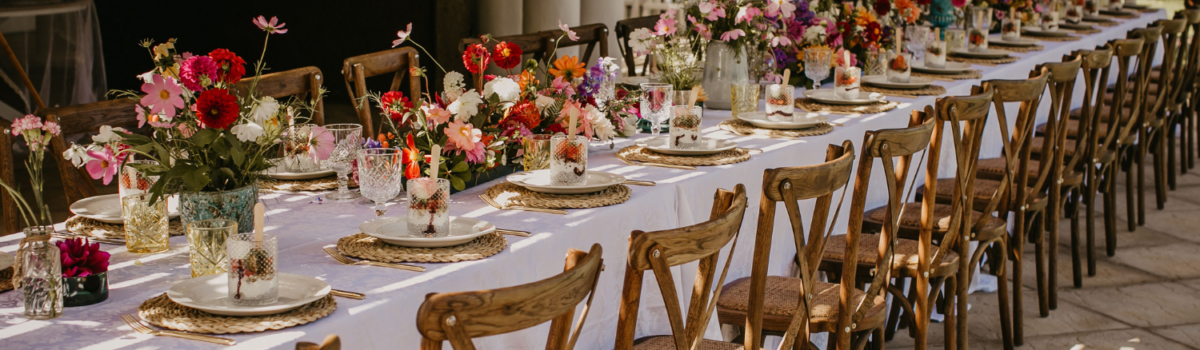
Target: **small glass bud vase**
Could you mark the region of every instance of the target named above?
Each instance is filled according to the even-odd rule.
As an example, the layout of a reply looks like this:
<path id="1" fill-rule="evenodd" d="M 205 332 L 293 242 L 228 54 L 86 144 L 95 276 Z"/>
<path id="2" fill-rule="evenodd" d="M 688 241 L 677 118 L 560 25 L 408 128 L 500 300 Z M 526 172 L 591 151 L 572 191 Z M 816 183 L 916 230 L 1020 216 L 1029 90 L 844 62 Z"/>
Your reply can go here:
<path id="1" fill-rule="evenodd" d="M 60 251 L 57 246 L 44 237 L 53 231 L 48 227 L 32 227 L 26 229 L 26 238 L 24 244 L 17 257 L 17 263 L 20 267 L 19 276 L 20 288 L 24 301 L 24 316 L 29 319 L 43 320 L 56 318 L 62 315 L 64 304 L 64 292 Z M 42 239 L 30 239 L 42 236 Z"/>
<path id="2" fill-rule="evenodd" d="M 555 135 L 551 140 L 552 156 L 550 170 L 551 182 L 556 185 L 565 186 L 576 186 L 585 184 L 588 158 L 588 142 L 584 137 L 560 135 Z"/>
<path id="3" fill-rule="evenodd" d="M 276 303 L 279 297 L 277 239 L 275 235 L 264 235 L 262 242 L 255 242 L 255 235 L 251 233 L 230 236 L 226 241 L 226 249 L 229 260 L 228 285 L 228 299 L 231 304 L 238 305 L 267 305 Z"/>
<path id="4" fill-rule="evenodd" d="M 858 97 L 861 80 L 861 69 L 854 67 L 837 67 L 835 71 L 835 94 L 838 99 L 854 99 Z"/>
<path id="5" fill-rule="evenodd" d="M 166 197 L 160 197 L 156 203 L 150 204 L 151 194 L 145 193 L 127 196 L 122 198 L 122 211 L 125 229 L 127 250 L 131 253 L 154 253 L 168 250 L 169 224 L 169 218 Z"/>
<path id="6" fill-rule="evenodd" d="M 694 148 L 700 143 L 700 135 L 702 115 L 702 107 L 698 106 L 673 106 L 673 115 L 670 124 L 669 135 L 671 148 L 687 149 Z"/>
<path id="7" fill-rule="evenodd" d="M 782 122 L 792 122 L 794 119 L 794 87 L 786 84 L 772 84 L 767 86 L 766 91 L 766 111 L 768 120 Z"/>
<path id="8" fill-rule="evenodd" d="M 1021 20 L 1016 18 L 1006 18 L 1001 21 L 1001 36 L 1002 40 L 1012 42 L 1020 40 L 1021 32 Z"/>
<path id="9" fill-rule="evenodd" d="M 447 236 L 450 232 L 449 198 L 450 192 L 450 180 L 442 178 L 433 179 L 426 177 L 407 180 L 408 207 L 407 214 L 407 225 L 409 234 L 413 236 L 430 238 Z"/>
<path id="10" fill-rule="evenodd" d="M 887 70 L 887 78 L 889 82 L 900 83 L 907 83 L 910 81 L 911 73 L 911 69 L 912 53 L 893 53 L 889 60 Z"/>

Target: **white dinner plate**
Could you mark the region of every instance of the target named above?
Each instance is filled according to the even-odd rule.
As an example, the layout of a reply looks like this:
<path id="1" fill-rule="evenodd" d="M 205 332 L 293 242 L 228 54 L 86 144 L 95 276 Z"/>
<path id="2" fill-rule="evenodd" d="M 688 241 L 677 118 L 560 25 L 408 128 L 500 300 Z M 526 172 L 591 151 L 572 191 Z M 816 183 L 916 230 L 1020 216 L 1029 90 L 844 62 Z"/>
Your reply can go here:
<path id="1" fill-rule="evenodd" d="M 14 265 L 15 259 L 13 255 L 6 253 L 0 252 L 0 270 L 4 270 Z"/>
<path id="2" fill-rule="evenodd" d="M 1022 33 L 1033 36 L 1052 37 L 1065 37 L 1074 32 L 1061 29 L 1050 31 L 1043 30 L 1038 27 L 1030 27 L 1028 28 L 1022 28 Z"/>
<path id="3" fill-rule="evenodd" d="M 70 207 L 70 211 L 76 215 L 87 218 L 107 223 L 120 224 L 124 224 L 122 213 L 121 201 L 118 194 L 110 194 L 91 197 L 80 200 L 74 203 Z M 175 217 L 179 216 L 179 200 L 178 195 L 168 196 L 168 210 L 170 217 Z"/>
<path id="4" fill-rule="evenodd" d="M 828 116 L 818 116 L 810 118 L 801 118 L 804 120 L 787 122 L 781 121 L 772 121 L 768 119 L 765 112 L 761 111 L 757 112 L 739 113 L 736 118 L 747 122 L 757 127 L 771 129 L 783 129 L 787 130 L 796 129 L 801 129 L 813 127 L 828 121 Z M 796 114 L 804 114 L 801 111 Z"/>
<path id="5" fill-rule="evenodd" d="M 553 194 L 581 194 L 597 192 L 612 186 L 624 183 L 627 179 L 621 175 L 602 171 L 588 170 L 586 174 L 586 183 L 582 185 L 566 186 L 552 184 L 549 169 L 528 171 L 511 174 L 507 176 L 507 181 L 526 188 L 530 191 Z"/>
<path id="6" fill-rule="evenodd" d="M 336 171 L 330 169 L 323 165 L 319 170 L 311 172 L 295 172 L 281 171 L 278 166 L 272 167 L 264 173 L 269 177 L 280 180 L 301 180 L 316 179 L 331 176 L 336 174 Z"/>
<path id="7" fill-rule="evenodd" d="M 669 144 L 669 136 L 661 136 L 638 140 L 638 143 L 651 150 L 658 153 L 673 155 L 689 156 L 706 155 L 718 153 L 736 148 L 737 144 L 732 141 L 709 138 L 701 138 L 698 145 L 694 148 L 680 149 L 682 148 L 671 148 Z"/>
<path id="8" fill-rule="evenodd" d="M 804 93 L 806 97 L 822 103 L 841 105 L 865 105 L 885 101 L 884 95 L 877 93 L 870 93 L 859 91 L 857 98 L 847 99 L 843 99 L 836 96 L 834 89 L 821 89 L 819 90 L 806 90 Z"/>
<path id="9" fill-rule="evenodd" d="M 965 72 L 970 70 L 973 68 L 970 64 L 959 62 L 953 62 L 947 61 L 945 67 L 940 68 L 928 67 L 924 66 L 923 62 L 917 62 L 911 66 L 912 71 L 931 74 L 956 74 Z"/>
<path id="10" fill-rule="evenodd" d="M 967 50 L 952 51 L 951 54 L 963 57 L 974 58 L 1002 58 L 1007 57 L 1012 53 L 1009 51 L 997 49 L 989 48 L 983 52 L 974 52 Z"/>
<path id="11" fill-rule="evenodd" d="M 907 83 L 892 82 L 882 75 L 873 75 L 869 76 L 864 76 L 862 82 L 865 84 L 891 89 L 918 89 L 926 87 L 934 83 L 933 79 L 921 77 L 914 77 L 910 76 L 910 81 Z"/>
<path id="12" fill-rule="evenodd" d="M 407 225 L 407 217 L 384 217 L 370 220 L 359 225 L 360 231 L 370 236 L 378 238 L 386 243 L 399 246 L 430 248 L 431 247 L 445 247 L 465 244 L 480 236 L 494 232 L 496 228 L 494 224 L 484 221 L 470 218 L 450 216 L 450 233 L 443 237 L 425 237 L 410 234 Z"/>
<path id="13" fill-rule="evenodd" d="M 1002 35 L 993 35 L 989 37 L 989 44 L 993 44 L 999 46 L 1027 47 L 1028 47 L 1037 45 L 1039 41 L 1035 39 L 1030 38 L 1022 37 L 1012 41 L 1003 39 Z"/>
<path id="14" fill-rule="evenodd" d="M 167 291 L 168 297 L 176 303 L 216 315 L 229 316 L 256 316 L 277 314 L 298 308 L 318 300 L 329 294 L 331 288 L 328 283 L 308 276 L 286 273 L 277 273 L 279 284 L 279 299 L 275 304 L 249 306 L 235 305 L 229 302 L 227 274 L 218 274 L 193 278 L 177 283 Z"/>

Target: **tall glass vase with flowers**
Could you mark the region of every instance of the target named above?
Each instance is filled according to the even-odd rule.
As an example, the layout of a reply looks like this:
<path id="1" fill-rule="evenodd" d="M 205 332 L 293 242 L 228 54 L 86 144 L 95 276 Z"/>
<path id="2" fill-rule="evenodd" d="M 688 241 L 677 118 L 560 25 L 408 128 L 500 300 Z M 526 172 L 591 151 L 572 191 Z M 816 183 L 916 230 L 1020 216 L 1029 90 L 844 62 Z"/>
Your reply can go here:
<path id="1" fill-rule="evenodd" d="M 34 198 L 32 205 L 22 197 L 18 184 L 0 183 L 16 203 L 23 223 L 27 227 L 26 234 L 50 234 L 47 226 L 53 224 L 48 207 L 45 203 L 43 168 L 45 151 L 49 145 L 52 137 L 61 135 L 61 127 L 53 121 L 44 121 L 39 117 L 32 115 L 27 115 L 22 118 L 15 120 L 6 132 L 10 133 L 14 136 L 20 136 L 29 150 L 29 156 L 26 160 L 25 166 L 30 178 L 30 183 Z"/>

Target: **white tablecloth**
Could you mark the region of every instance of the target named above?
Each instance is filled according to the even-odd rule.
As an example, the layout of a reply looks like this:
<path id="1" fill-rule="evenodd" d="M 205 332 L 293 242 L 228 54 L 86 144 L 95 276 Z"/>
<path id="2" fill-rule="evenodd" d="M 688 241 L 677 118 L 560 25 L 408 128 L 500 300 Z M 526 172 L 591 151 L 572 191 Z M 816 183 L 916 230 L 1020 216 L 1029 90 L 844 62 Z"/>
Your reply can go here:
<path id="1" fill-rule="evenodd" d="M 452 196 L 451 214 L 491 221 L 503 228 L 531 231 L 532 238 L 506 236 L 510 246 L 499 254 L 482 260 L 447 264 L 423 264 L 429 271 L 420 273 L 374 267 L 338 265 L 320 249 L 334 244 L 338 238 L 357 232 L 357 225 L 374 215 L 367 203 L 343 204 L 320 200 L 321 194 L 271 193 L 260 197 L 267 207 L 267 233 L 278 235 L 282 271 L 310 275 L 327 281 L 335 288 L 365 293 L 369 297 L 361 301 L 338 298 L 338 309 L 328 317 L 303 326 L 261 333 L 229 335 L 239 343 L 230 349 L 291 349 L 298 340 L 318 342 L 327 334 L 339 334 L 347 349 L 418 348 L 420 337 L 415 326 L 416 311 L 427 293 L 489 289 L 528 283 L 560 273 L 568 248 L 585 250 L 594 243 L 603 245 L 606 270 L 602 274 L 594 304 L 579 343 L 578 349 L 612 349 L 629 233 L 633 230 L 661 230 L 705 221 L 714 191 L 741 183 L 747 187 L 750 204 L 729 279 L 748 276 L 760 193 L 762 171 L 767 168 L 808 165 L 823 162 L 826 145 L 851 140 L 858 147 L 866 130 L 905 127 L 910 110 L 932 104 L 936 98 L 903 99 L 900 108 L 877 115 L 831 116 L 832 121 L 845 124 L 826 135 L 790 140 L 736 136 L 716 129 L 718 122 L 731 118 L 728 111 L 705 110 L 706 137 L 732 139 L 744 147 L 765 150 L 746 162 L 691 171 L 625 165 L 613 156 L 616 149 L 632 144 L 633 140 L 619 140 L 614 149 L 595 144 L 591 149 L 591 169 L 620 173 L 630 178 L 657 181 L 656 187 L 631 186 L 633 193 L 628 203 L 608 207 L 571 211 L 568 216 L 491 209 L 476 197 L 492 184 L 482 184 Z M 62 318 L 46 321 L 25 320 L 19 292 L 0 293 L 0 348 L 9 349 L 209 349 L 215 345 L 195 341 L 152 337 L 134 333 L 118 319 L 120 314 L 134 314 L 140 302 L 165 292 L 171 285 L 189 278 L 186 238 L 174 237 L 169 251 L 157 254 L 130 254 L 121 246 L 103 245 L 112 255 L 109 300 L 96 305 L 66 309 Z M 1091 48 L 1165 16 L 1162 11 L 1130 20 L 1073 43 L 1042 42 L 1046 50 L 1022 54 L 1017 62 L 996 67 L 981 66 L 985 79 L 1023 79 L 1037 63 L 1059 60 L 1073 49 Z M 647 275 L 637 335 L 669 334 L 670 330 L 652 273 Z M 476 340 L 480 347 L 492 349 L 523 349 L 544 347 L 548 323 L 529 330 Z M 788 274 L 794 248 L 786 217 L 780 214 L 771 253 L 771 274 Z M 687 299 L 695 269 L 694 264 L 675 268 L 680 295 Z M 884 204 L 886 195 L 881 176 L 872 178 L 869 208 Z M 995 156 L 1000 152 L 999 133 L 991 124 L 982 155 Z M 938 82 L 952 95 L 966 95 L 977 81 Z M 0 238 L 0 251 L 13 253 L 20 234 Z M 719 340 L 715 316 L 706 335 Z M 943 164 L 942 176 L 950 176 L 953 164 Z M 837 230 L 845 228 L 847 214 L 843 211 Z M 403 215 L 403 209 L 395 206 L 388 215 Z M 801 210 L 811 212 L 811 204 Z"/>

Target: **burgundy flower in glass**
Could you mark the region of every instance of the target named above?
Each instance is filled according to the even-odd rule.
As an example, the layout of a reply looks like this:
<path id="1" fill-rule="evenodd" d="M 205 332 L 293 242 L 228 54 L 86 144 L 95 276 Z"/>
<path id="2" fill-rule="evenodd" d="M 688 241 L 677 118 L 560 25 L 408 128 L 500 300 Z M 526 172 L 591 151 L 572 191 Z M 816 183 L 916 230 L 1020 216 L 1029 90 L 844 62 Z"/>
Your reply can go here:
<path id="1" fill-rule="evenodd" d="M 61 261 L 63 277 L 85 277 L 96 274 L 102 273 L 107 271 L 109 264 L 110 254 L 100 250 L 99 243 L 89 243 L 86 238 L 72 238 L 62 241 L 55 242 L 61 253 Z"/>

